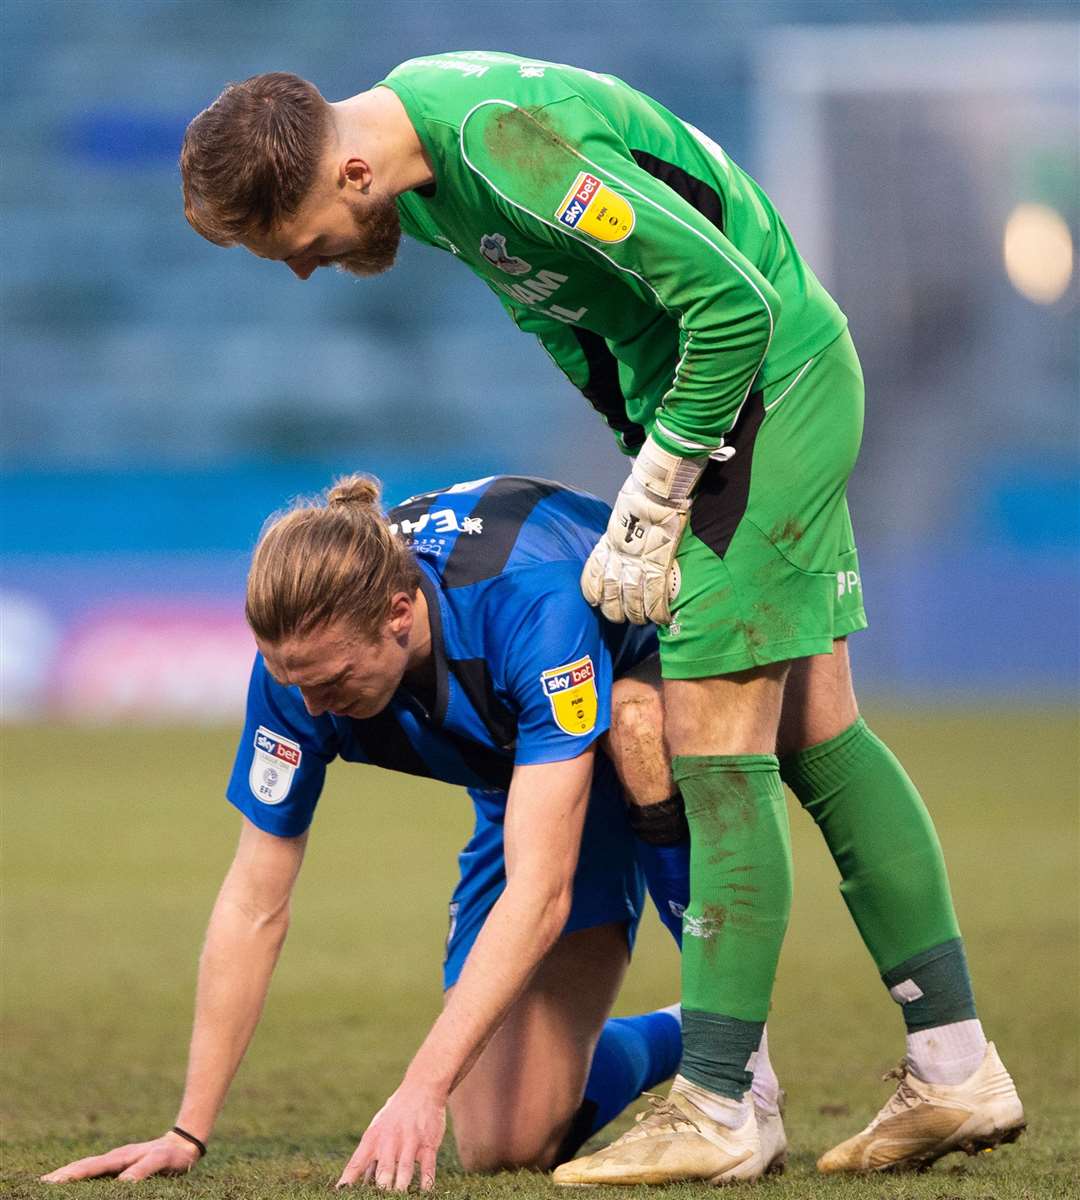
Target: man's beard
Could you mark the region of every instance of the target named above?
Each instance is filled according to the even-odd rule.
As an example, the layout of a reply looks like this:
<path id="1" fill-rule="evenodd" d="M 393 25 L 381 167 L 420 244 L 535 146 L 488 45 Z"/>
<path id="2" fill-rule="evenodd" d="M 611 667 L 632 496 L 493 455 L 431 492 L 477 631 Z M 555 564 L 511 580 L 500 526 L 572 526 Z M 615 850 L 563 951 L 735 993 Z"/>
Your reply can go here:
<path id="1" fill-rule="evenodd" d="M 355 248 L 332 259 L 332 265 L 341 272 L 363 277 L 378 275 L 390 269 L 395 261 L 402 234 L 395 200 L 391 197 L 382 199 L 374 204 L 362 215 L 354 211 L 353 218 L 359 241 Z"/>

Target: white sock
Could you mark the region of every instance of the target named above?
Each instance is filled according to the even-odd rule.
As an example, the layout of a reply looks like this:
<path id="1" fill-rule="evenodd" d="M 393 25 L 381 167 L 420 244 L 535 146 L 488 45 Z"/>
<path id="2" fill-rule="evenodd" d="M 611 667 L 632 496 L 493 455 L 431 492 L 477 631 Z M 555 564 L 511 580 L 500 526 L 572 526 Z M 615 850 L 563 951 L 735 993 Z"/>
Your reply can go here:
<path id="1" fill-rule="evenodd" d="M 752 1055 L 748 1065 L 753 1072 L 753 1079 L 750 1094 L 756 1107 L 772 1116 L 779 1112 L 779 1082 L 772 1066 L 769 1055 L 767 1033 L 767 1028 L 763 1032 L 758 1050 Z"/>
<path id="2" fill-rule="evenodd" d="M 949 1085 L 961 1084 L 978 1069 L 984 1059 L 987 1043 L 980 1020 L 969 1019 L 907 1034 L 907 1059 L 914 1074 L 927 1083 Z"/>
<path id="3" fill-rule="evenodd" d="M 674 1018 L 679 1024 L 681 1029 L 681 1003 L 676 1003 L 669 1006 L 655 1010 L 658 1012 L 666 1013 Z"/>
<path id="4" fill-rule="evenodd" d="M 671 1091 L 680 1093 L 688 1098 L 693 1104 L 714 1121 L 732 1129 L 739 1129 L 753 1112 L 751 1101 L 747 1098 L 736 1100 L 723 1096 L 701 1087 L 686 1079 L 680 1074 L 675 1077 Z"/>

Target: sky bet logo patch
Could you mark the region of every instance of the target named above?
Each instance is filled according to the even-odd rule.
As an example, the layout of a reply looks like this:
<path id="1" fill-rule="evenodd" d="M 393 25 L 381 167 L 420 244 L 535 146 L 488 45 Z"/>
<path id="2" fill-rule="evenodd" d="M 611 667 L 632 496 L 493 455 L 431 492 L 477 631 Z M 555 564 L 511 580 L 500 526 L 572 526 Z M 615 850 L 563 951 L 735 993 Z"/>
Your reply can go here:
<path id="1" fill-rule="evenodd" d="M 592 732 L 596 725 L 598 702 L 594 667 L 590 656 L 586 656 L 571 663 L 543 672 L 540 677 L 541 686 L 551 705 L 554 718 L 559 728 L 571 736 L 582 736 Z"/>
<path id="2" fill-rule="evenodd" d="M 267 805 L 276 805 L 285 800 L 290 791 L 295 771 L 300 765 L 302 753 L 298 744 L 261 726 L 255 732 L 253 758 L 249 774 L 249 786 L 256 799 Z"/>
<path id="3" fill-rule="evenodd" d="M 299 765 L 301 758 L 301 751 L 298 745 L 279 736 L 271 733 L 263 727 L 258 728 L 255 738 L 255 745 L 257 749 L 295 768 Z"/>
<path id="4" fill-rule="evenodd" d="M 556 219 L 565 227 L 578 230 L 601 242 L 610 243 L 622 242 L 632 232 L 635 222 L 635 213 L 629 202 L 615 193 L 591 173 L 580 172 L 556 212 Z"/>

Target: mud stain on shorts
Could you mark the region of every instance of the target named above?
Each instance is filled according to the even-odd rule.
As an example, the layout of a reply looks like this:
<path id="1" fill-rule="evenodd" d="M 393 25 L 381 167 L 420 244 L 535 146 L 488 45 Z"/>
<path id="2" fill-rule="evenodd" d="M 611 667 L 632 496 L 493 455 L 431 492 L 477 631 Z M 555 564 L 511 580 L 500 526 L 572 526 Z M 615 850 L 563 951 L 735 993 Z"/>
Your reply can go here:
<path id="1" fill-rule="evenodd" d="M 799 543 L 805 535 L 806 529 L 799 517 L 792 515 L 783 520 L 777 522 L 767 536 L 769 540 L 775 544 L 786 544 L 795 545 Z"/>
<path id="2" fill-rule="evenodd" d="M 790 613 L 766 600 L 760 600 L 751 607 L 758 621 L 754 626 L 763 643 L 788 640 L 797 636 L 798 631 L 797 624 Z"/>

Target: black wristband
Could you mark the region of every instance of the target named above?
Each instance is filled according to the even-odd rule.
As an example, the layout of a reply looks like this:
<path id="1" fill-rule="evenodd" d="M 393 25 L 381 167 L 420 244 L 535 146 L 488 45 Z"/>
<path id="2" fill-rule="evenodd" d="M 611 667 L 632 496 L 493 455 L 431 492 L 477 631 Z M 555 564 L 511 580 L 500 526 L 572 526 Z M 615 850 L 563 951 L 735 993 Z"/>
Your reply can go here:
<path id="1" fill-rule="evenodd" d="M 207 1147 L 205 1143 L 195 1136 L 175 1124 L 170 1130 L 192 1144 L 198 1149 L 200 1157 L 204 1157 L 207 1153 Z"/>

